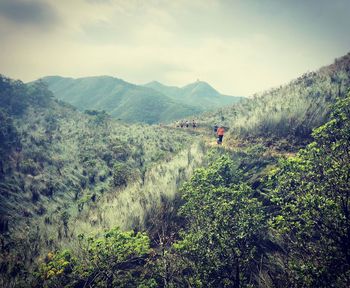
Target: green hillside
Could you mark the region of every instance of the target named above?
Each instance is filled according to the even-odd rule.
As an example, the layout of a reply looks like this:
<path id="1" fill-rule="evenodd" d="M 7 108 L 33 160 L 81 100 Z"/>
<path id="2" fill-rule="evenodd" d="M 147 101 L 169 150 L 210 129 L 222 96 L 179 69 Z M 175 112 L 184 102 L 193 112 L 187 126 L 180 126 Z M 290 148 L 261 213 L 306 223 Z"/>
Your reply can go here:
<path id="1" fill-rule="evenodd" d="M 82 233 L 96 233 L 116 226 L 126 229 L 144 227 L 146 216 L 165 200 L 174 198 L 179 184 L 190 175 L 192 170 L 202 162 L 203 148 L 199 141 L 194 141 L 195 135 L 163 127 L 138 124 L 126 125 L 115 121 L 104 113 L 91 110 L 84 114 L 77 111 L 74 107 L 54 99 L 52 93 L 40 82 L 26 84 L 0 76 L 0 140 L 0 221 L 1 253 L 0 288 L 11 284 L 22 285 L 38 258 L 49 251 L 54 251 L 61 247 L 75 247 L 77 236 Z"/>
<path id="2" fill-rule="evenodd" d="M 314 141 L 294 156 L 282 155 L 278 163 L 268 147 L 262 145 L 230 146 L 215 148 L 208 153 L 206 164 L 196 170 L 191 178 L 181 188 L 180 199 L 170 202 L 166 202 L 149 216 L 148 229 L 142 232 L 125 231 L 115 228 L 95 235 L 79 234 L 79 245 L 63 250 L 50 252 L 37 270 L 34 286 L 43 287 L 186 287 L 348 287 L 350 279 L 349 234 L 350 225 L 348 210 L 350 205 L 348 176 L 349 172 L 350 95 L 338 101 L 331 109 L 330 121 L 313 132 Z"/>
<path id="3" fill-rule="evenodd" d="M 304 139 L 309 137 L 313 129 L 326 122 L 329 118 L 331 106 L 338 97 L 344 98 L 350 87 L 350 52 L 348 54 L 335 60 L 333 64 L 322 68 L 315 72 L 307 73 L 285 85 L 264 92 L 253 96 L 232 107 L 221 109 L 213 113 L 209 113 L 202 117 L 201 121 L 212 126 L 217 122 L 229 127 L 231 133 L 248 138 L 265 137 L 290 137 L 292 141 L 294 138 Z"/>
<path id="4" fill-rule="evenodd" d="M 160 92 L 178 101 L 201 108 L 203 112 L 204 111 L 213 110 L 221 107 L 240 102 L 245 97 L 231 96 L 226 96 L 221 94 L 212 87 L 207 83 L 202 81 L 198 81 L 187 85 L 181 88 L 173 86 L 167 86 L 155 81 L 143 85 L 146 87 L 148 87 Z"/>
<path id="5" fill-rule="evenodd" d="M 203 110 L 189 104 L 176 101 L 159 92 L 149 88 L 131 84 L 119 79 L 107 76 L 79 78 L 75 79 L 56 76 L 50 76 L 40 79 L 45 83 L 58 99 L 65 101 L 75 106 L 82 111 L 87 110 L 94 110 L 105 111 L 113 117 L 128 122 L 136 122 L 153 123 L 168 122 L 171 120 L 181 118 L 198 113 Z"/>

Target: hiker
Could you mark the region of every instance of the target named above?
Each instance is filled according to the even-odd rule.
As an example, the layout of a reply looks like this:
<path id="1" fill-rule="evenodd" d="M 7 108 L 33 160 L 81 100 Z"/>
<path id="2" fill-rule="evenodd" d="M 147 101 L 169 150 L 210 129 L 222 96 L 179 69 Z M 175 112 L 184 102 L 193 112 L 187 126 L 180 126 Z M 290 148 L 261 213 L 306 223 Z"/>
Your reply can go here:
<path id="1" fill-rule="evenodd" d="M 217 124 L 215 124 L 213 128 L 213 130 L 216 136 L 217 132 L 218 128 L 219 128 Z"/>
<path id="2" fill-rule="evenodd" d="M 217 144 L 221 145 L 222 144 L 222 140 L 224 135 L 225 130 L 223 126 L 220 126 L 217 130 L 217 136 L 218 136 L 217 140 Z"/>
<path id="3" fill-rule="evenodd" d="M 186 128 L 190 127 L 189 126 L 189 123 L 187 119 L 185 123 L 186 123 Z"/>
<path id="4" fill-rule="evenodd" d="M 184 124 L 182 120 L 180 123 L 180 127 L 183 128 Z"/>
<path id="5" fill-rule="evenodd" d="M 195 120 L 193 120 L 192 123 L 192 127 L 195 128 L 197 127 Z"/>

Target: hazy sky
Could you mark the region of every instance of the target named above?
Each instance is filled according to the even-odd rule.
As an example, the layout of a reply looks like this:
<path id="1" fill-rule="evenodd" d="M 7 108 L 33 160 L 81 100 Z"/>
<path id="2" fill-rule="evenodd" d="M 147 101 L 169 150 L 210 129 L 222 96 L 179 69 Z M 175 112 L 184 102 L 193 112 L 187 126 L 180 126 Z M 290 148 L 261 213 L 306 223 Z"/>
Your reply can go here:
<path id="1" fill-rule="evenodd" d="M 149 1 L 145 0 L 0 0 L 0 73 L 12 78 L 20 79 L 26 82 L 48 75 L 57 75 L 75 77 L 102 75 L 111 75 L 132 83 L 141 84 L 154 80 L 170 85 L 182 86 L 199 79 L 207 82 L 222 93 L 234 95 L 247 95 L 285 83 L 305 72 L 314 70 L 333 62 L 334 58 L 339 57 L 350 51 L 350 0 L 242 0 L 238 1 L 190 0 Z"/>

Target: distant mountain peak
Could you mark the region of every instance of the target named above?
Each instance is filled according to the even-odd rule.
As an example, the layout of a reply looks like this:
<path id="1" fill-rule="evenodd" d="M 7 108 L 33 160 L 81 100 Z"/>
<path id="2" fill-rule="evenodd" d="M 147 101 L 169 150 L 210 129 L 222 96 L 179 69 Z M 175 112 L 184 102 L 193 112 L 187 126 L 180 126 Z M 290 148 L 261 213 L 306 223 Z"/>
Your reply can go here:
<path id="1" fill-rule="evenodd" d="M 202 87 L 209 87 L 213 89 L 214 89 L 211 85 L 204 81 L 198 80 L 196 81 L 191 83 L 184 86 L 183 88 L 188 87 L 193 87 L 197 86 Z"/>
<path id="2" fill-rule="evenodd" d="M 151 81 L 145 84 L 144 85 L 144 86 L 149 85 L 164 85 L 158 81 L 154 80 L 155 81 Z"/>
<path id="3" fill-rule="evenodd" d="M 209 94 L 215 96 L 219 95 L 220 93 L 209 84 L 207 82 L 196 80 L 198 81 L 189 84 L 183 87 L 182 88 L 182 89 L 191 93 L 198 93 L 202 94 L 209 95 Z"/>

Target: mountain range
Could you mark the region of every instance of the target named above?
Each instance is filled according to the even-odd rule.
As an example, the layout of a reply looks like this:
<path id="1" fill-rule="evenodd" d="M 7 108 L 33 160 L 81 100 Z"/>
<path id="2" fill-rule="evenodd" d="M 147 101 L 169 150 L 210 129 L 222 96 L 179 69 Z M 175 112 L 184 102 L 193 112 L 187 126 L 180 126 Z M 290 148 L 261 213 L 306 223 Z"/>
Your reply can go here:
<path id="1" fill-rule="evenodd" d="M 104 110 L 113 117 L 130 123 L 141 122 L 150 124 L 164 122 L 168 122 L 176 119 L 180 119 L 227 105 L 239 102 L 243 97 L 225 96 L 221 94 L 205 82 L 198 81 L 181 88 L 164 85 L 158 82 L 152 82 L 145 85 L 135 85 L 124 81 L 120 79 L 108 76 L 88 77 L 75 79 L 56 76 L 47 76 L 39 80 L 47 84 L 50 89 L 58 99 L 65 101 L 75 106 L 81 111 L 88 110 L 96 110 L 100 111 Z"/>

